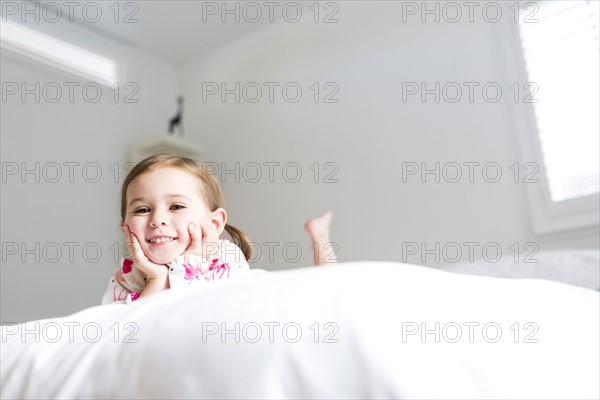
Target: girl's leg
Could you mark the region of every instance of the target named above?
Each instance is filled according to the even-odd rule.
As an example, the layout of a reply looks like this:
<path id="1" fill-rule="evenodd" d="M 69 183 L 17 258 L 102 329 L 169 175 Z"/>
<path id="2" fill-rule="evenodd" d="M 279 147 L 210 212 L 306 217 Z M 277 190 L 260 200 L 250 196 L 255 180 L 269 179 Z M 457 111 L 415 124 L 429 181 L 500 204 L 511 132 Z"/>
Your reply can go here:
<path id="1" fill-rule="evenodd" d="M 315 265 L 321 265 L 329 263 L 337 263 L 338 261 L 335 253 L 334 244 L 330 242 L 329 230 L 332 217 L 332 213 L 328 211 L 317 217 L 306 222 L 305 227 L 306 230 L 310 236 L 313 244 L 314 260 Z"/>

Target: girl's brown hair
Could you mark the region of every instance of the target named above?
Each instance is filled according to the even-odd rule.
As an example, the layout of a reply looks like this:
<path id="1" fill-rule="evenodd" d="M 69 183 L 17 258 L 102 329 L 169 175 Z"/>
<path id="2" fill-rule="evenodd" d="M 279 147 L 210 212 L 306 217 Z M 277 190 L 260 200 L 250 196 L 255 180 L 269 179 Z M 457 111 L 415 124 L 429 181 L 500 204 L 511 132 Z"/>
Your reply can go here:
<path id="1" fill-rule="evenodd" d="M 175 155 L 163 154 L 158 154 L 149 157 L 136 164 L 126 177 L 123 183 L 121 191 L 121 218 L 125 220 L 127 205 L 126 192 L 129 185 L 136 177 L 152 169 L 159 167 L 173 167 L 189 173 L 199 179 L 201 192 L 208 207 L 212 212 L 224 206 L 224 197 L 217 179 L 209 172 L 204 167 L 201 163 L 192 159 Z M 226 222 L 225 229 L 233 241 L 242 251 L 248 261 L 251 257 L 251 250 L 250 241 L 247 235 L 242 231 Z"/>

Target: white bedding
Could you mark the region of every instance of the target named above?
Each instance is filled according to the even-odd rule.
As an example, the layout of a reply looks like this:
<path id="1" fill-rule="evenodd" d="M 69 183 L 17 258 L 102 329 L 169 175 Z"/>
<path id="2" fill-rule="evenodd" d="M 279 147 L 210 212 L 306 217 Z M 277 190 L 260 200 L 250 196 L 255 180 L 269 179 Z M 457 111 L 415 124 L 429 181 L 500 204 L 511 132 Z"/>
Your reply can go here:
<path id="1" fill-rule="evenodd" d="M 600 392 L 600 300 L 598 291 L 543 280 L 518 280 L 462 275 L 399 263 L 357 262 L 317 268 L 313 267 L 273 273 L 254 273 L 246 278 L 217 285 L 201 292 L 189 290 L 167 291 L 129 305 L 115 304 L 90 308 L 70 316 L 2 327 L 1 373 L 1 398 L 450 398 L 579 398 L 599 398 Z M 434 332 L 436 322 L 440 323 L 438 344 L 434 334 L 409 334 L 422 325 Z M 215 328 L 222 332 L 224 327 L 235 332 L 235 322 L 240 323 L 238 344 L 233 333 L 224 336 L 210 334 Z M 462 337 L 456 341 L 457 325 L 462 331 Z M 469 339 L 469 326 L 473 327 L 472 343 Z M 257 327 L 261 327 L 262 336 L 257 340 Z M 497 339 L 496 328 L 500 327 L 502 336 Z M 295 341 L 298 327 L 303 335 Z M 96 330 L 103 332 L 95 343 Z M 82 328 L 88 323 L 87 337 Z M 31 332 L 22 337 L 25 327 Z"/>
<path id="2" fill-rule="evenodd" d="M 459 264 L 450 264 L 441 268 L 447 271 L 467 274 L 511 278 L 521 278 L 546 279 L 596 290 L 600 289 L 600 251 L 596 249 L 562 249 L 538 252 L 527 252 L 527 254 L 521 254 L 515 259 L 514 254 L 503 258 L 496 262 L 492 262 L 481 259 Z"/>

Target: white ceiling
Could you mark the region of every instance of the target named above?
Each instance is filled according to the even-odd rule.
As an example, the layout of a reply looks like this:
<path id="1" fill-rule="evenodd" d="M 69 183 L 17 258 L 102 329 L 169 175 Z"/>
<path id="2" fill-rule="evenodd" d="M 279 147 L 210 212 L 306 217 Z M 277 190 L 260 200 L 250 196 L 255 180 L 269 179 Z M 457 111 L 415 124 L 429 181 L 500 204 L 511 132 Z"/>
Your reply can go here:
<path id="1" fill-rule="evenodd" d="M 232 16 L 228 17 L 227 23 L 221 23 L 220 14 L 206 16 L 207 22 L 203 22 L 203 2 L 191 0 L 175 1 L 155 0 L 119 2 L 120 6 L 119 23 L 114 22 L 114 1 L 86 1 L 77 2 L 74 14 L 78 25 L 122 42 L 139 47 L 178 66 L 183 64 L 212 49 L 265 26 L 268 20 L 267 14 L 257 23 L 248 23 L 242 19 L 240 23 L 235 23 Z M 88 3 L 102 4 L 102 16 L 97 23 L 86 22 L 81 13 Z M 124 23 L 125 17 L 133 13 L 132 17 L 140 22 Z M 68 20 L 68 9 L 66 5 L 63 9 L 63 20 Z M 126 7 L 127 2 L 139 5 L 137 10 L 131 5 Z M 95 8 L 89 7 L 89 14 L 94 15 Z M 210 2 L 220 7 L 221 1 Z M 39 3 L 52 3 L 52 0 L 46 0 Z"/>

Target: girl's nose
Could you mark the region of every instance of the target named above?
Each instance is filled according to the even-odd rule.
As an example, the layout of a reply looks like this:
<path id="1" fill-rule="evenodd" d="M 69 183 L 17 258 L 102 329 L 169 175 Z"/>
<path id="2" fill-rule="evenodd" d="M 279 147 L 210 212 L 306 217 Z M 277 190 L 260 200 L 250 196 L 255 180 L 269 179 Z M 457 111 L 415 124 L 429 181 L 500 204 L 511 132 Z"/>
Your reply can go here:
<path id="1" fill-rule="evenodd" d="M 151 218 L 149 222 L 150 226 L 153 227 L 166 226 L 167 224 L 167 220 L 165 216 L 159 213 L 154 213 Z"/>

